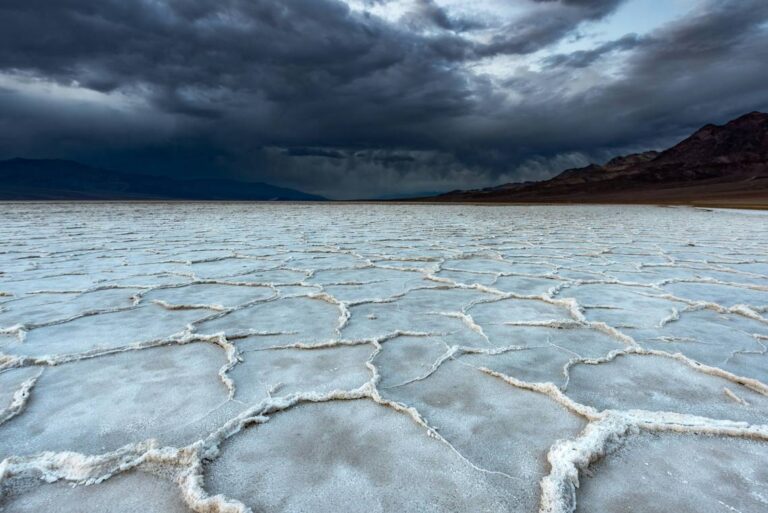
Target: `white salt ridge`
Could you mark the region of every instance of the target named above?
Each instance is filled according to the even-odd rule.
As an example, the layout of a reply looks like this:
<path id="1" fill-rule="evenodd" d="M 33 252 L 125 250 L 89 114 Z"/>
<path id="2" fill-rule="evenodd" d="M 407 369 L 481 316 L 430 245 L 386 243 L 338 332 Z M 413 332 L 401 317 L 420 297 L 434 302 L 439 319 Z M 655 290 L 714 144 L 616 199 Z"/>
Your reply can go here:
<path id="1" fill-rule="evenodd" d="M 629 492 L 614 482 L 648 457 L 651 478 L 667 479 L 661 471 L 669 454 L 700 452 L 698 465 L 717 470 L 696 473 L 692 488 L 653 496 L 662 510 L 702 511 L 703 497 L 727 511 L 758 512 L 766 505 L 760 455 L 768 449 L 768 264 L 768 227 L 757 217 L 646 207 L 502 207 L 315 205 L 13 205 L 4 205 L 0 230 L 6 245 L 0 252 L 0 461 L 0 511 L 64 510 L 239 512 L 269 511 L 608 511 Z M 686 458 L 673 456 L 672 479 L 692 474 Z"/>
<path id="2" fill-rule="evenodd" d="M 28 401 L 31 389 L 33 388 L 42 372 L 42 370 L 35 375 L 19 383 L 17 388 L 15 390 L 11 389 L 12 393 L 10 400 L 7 404 L 4 409 L 0 410 L 0 425 L 19 414 L 23 409 Z M 7 391 L 4 395 L 8 395 Z"/>

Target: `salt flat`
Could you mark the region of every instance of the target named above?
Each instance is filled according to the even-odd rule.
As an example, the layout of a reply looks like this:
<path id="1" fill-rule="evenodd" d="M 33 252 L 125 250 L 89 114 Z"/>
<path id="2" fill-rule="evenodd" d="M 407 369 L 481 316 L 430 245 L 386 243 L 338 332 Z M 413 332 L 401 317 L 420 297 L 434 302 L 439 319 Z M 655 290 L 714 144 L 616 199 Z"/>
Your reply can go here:
<path id="1" fill-rule="evenodd" d="M 438 512 L 765 512 L 768 506 L 768 284 L 768 216 L 684 208 L 605 206 L 518 207 L 295 204 L 5 204 L 0 208 L 0 511 L 219 512 Z"/>

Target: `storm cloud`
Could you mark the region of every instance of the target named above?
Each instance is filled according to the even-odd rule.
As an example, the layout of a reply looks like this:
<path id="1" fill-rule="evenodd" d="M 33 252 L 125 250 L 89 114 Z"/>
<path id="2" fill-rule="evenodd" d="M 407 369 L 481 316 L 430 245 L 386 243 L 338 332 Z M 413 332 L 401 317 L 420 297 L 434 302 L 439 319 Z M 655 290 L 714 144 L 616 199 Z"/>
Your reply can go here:
<path id="1" fill-rule="evenodd" d="M 184 176 L 231 176 L 293 187 L 338 198 L 367 197 L 481 186 L 507 181 L 545 178 L 560 170 L 627 151 L 663 147 L 707 122 L 721 122 L 750 110 L 768 108 L 768 4 L 762 0 L 694 1 L 686 12 L 639 33 L 614 21 L 632 0 L 530 0 L 477 2 L 482 8 L 465 10 L 457 2 L 434 0 L 56 0 L 6 0 L 0 4 L 0 159 L 19 156 L 69 158 L 120 170 Z M 607 26 L 619 31 L 613 39 L 600 34 Z"/>

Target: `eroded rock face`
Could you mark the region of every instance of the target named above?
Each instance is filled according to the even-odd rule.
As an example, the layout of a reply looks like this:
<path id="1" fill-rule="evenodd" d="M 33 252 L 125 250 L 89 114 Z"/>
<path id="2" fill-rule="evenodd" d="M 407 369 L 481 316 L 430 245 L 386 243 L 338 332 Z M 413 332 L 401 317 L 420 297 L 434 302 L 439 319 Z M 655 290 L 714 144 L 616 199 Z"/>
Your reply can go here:
<path id="1" fill-rule="evenodd" d="M 511 183 L 479 190 L 454 191 L 425 200 L 431 201 L 520 202 L 608 203 L 612 202 L 657 204 L 668 202 L 674 204 L 702 204 L 701 202 L 745 201 L 756 200 L 756 204 L 765 204 L 766 185 L 764 180 L 768 174 L 768 113 L 751 112 L 720 126 L 708 124 L 676 145 L 662 152 L 646 152 L 614 158 L 604 165 L 590 164 L 586 167 L 569 169 L 550 179 L 538 182 Z"/>
<path id="2" fill-rule="evenodd" d="M 761 216 L 725 212 L 627 207 L 505 208 L 331 205 L 16 205 L 0 211 L 0 444 L 0 511 L 281 511 L 453 511 L 458 512 L 707 511 L 708 505 L 748 512 L 765 510 L 765 476 L 761 466 L 768 438 L 768 225 Z"/>

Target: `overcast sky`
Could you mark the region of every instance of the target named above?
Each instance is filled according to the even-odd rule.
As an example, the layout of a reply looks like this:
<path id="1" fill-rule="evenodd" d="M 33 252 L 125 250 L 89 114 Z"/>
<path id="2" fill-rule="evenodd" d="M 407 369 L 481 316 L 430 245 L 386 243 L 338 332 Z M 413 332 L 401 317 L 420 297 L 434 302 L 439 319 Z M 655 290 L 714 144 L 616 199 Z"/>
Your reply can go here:
<path id="1" fill-rule="evenodd" d="M 292 187 L 334 198 L 368 197 L 480 187 L 513 181 L 547 178 L 564 169 L 634 151 L 667 147 L 707 122 L 721 123 L 749 111 L 768 109 L 768 0 L 1 0 L 0 5 L 0 158 L 66 158 L 119 170 L 182 176 L 228 176 Z"/>

